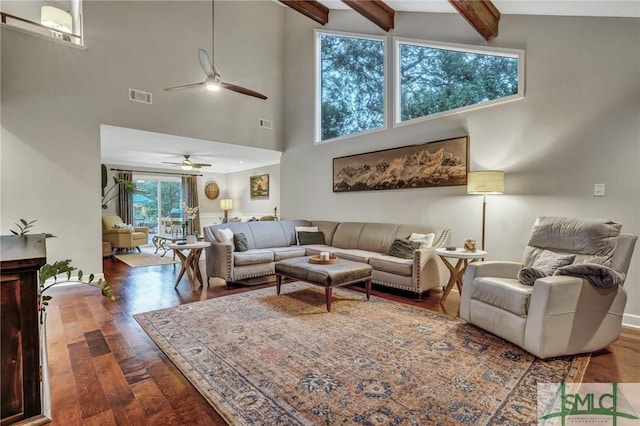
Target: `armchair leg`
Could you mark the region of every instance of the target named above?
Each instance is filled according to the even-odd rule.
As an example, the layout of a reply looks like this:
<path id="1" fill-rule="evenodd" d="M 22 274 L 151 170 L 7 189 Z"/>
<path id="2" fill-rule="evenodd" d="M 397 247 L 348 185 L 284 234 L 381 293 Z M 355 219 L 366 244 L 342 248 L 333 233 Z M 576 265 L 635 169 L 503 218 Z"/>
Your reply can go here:
<path id="1" fill-rule="evenodd" d="M 139 246 L 136 246 L 136 249 L 139 250 L 137 251 L 141 253 L 141 250 Z"/>

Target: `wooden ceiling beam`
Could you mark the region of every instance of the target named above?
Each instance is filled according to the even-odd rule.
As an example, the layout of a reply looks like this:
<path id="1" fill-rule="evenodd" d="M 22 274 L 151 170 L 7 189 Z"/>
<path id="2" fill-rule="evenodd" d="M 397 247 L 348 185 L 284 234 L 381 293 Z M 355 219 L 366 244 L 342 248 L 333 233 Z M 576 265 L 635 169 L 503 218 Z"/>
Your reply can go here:
<path id="1" fill-rule="evenodd" d="M 295 10 L 322 25 L 328 24 L 329 8 L 315 0 L 278 0 L 283 4 Z"/>
<path id="2" fill-rule="evenodd" d="M 490 0 L 449 0 L 449 3 L 467 20 L 470 25 L 488 41 L 498 35 L 498 25 L 500 18 L 500 13 Z"/>
<path id="3" fill-rule="evenodd" d="M 381 0 L 343 0 L 341 1 L 363 16 L 387 32 L 394 28 L 394 22 L 395 10 L 390 7 Z"/>

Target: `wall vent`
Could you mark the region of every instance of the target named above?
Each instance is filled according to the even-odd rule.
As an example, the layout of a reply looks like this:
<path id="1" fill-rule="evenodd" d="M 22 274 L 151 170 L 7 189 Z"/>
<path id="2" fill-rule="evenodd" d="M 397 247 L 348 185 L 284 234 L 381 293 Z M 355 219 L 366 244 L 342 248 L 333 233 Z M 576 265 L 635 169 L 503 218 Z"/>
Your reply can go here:
<path id="1" fill-rule="evenodd" d="M 267 129 L 271 129 L 273 128 L 273 124 L 271 120 L 261 119 L 259 119 L 259 127 Z"/>
<path id="2" fill-rule="evenodd" d="M 143 103 L 151 105 L 152 103 L 152 93 L 146 92 L 136 89 L 129 89 L 129 100 L 135 102 Z"/>

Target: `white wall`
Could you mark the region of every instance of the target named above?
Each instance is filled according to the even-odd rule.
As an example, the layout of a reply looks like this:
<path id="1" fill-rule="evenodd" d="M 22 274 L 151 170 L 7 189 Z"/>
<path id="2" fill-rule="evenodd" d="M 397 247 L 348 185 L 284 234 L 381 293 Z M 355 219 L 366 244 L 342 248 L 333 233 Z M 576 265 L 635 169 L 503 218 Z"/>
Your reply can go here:
<path id="1" fill-rule="evenodd" d="M 489 196 L 487 211 L 487 247 L 490 259 L 519 260 L 536 217 L 546 215 L 610 218 L 622 222 L 624 232 L 640 234 L 640 50 L 640 20 L 629 18 L 582 18 L 503 15 L 500 22 L 500 35 L 489 45 L 526 50 L 526 96 L 524 100 L 314 146 L 314 67 L 313 34 L 314 22 L 290 10 L 285 15 L 286 28 L 285 63 L 285 151 L 281 162 L 283 218 L 297 218 L 392 222 L 445 226 L 452 230 L 452 244 L 461 245 L 465 236 L 480 239 L 482 197 L 466 195 L 464 187 L 431 188 L 345 193 L 332 193 L 332 158 L 466 135 L 470 136 L 470 170 L 497 169 L 506 171 L 506 195 Z M 479 45 L 487 44 L 460 16 L 453 14 L 417 14 L 397 13 L 394 36 Z M 624 322 L 640 326 L 640 247 L 636 252 L 627 282 L 628 300 Z M 351 11 L 332 11 L 327 29 L 372 34 L 383 34 L 375 26 Z M 606 197 L 593 198 L 593 183 L 606 183 Z"/>
<path id="2" fill-rule="evenodd" d="M 1 196 L 0 233 L 6 234 L 19 218 L 38 219 L 34 232 L 48 232 L 59 236 L 47 242 L 48 260 L 70 258 L 86 272 L 102 272 L 100 206 L 100 123 L 222 142 L 282 150 L 282 106 L 283 8 L 272 2 L 216 2 L 216 43 L 215 60 L 224 80 L 268 94 L 269 99 L 264 101 L 222 90 L 216 97 L 202 91 L 164 92 L 162 88 L 204 80 L 197 58 L 197 48 L 211 49 L 211 2 L 195 1 L 91 1 L 84 3 L 85 49 L 74 48 L 3 27 L 1 31 Z M 155 103 L 151 106 L 129 102 L 127 96 L 129 87 L 153 92 Z M 265 130 L 258 127 L 258 118 L 274 120 L 274 130 Z"/>
<path id="3" fill-rule="evenodd" d="M 226 175 L 227 181 L 227 188 L 225 198 L 231 198 L 233 201 L 233 210 L 229 211 L 229 217 L 235 217 L 239 215 L 259 218 L 265 215 L 272 215 L 274 211 L 274 207 L 278 209 L 278 215 L 280 215 L 280 200 L 281 196 L 280 165 L 272 165 L 234 173 L 230 173 Z M 269 174 L 269 196 L 265 197 L 251 198 L 249 188 L 250 176 Z"/>

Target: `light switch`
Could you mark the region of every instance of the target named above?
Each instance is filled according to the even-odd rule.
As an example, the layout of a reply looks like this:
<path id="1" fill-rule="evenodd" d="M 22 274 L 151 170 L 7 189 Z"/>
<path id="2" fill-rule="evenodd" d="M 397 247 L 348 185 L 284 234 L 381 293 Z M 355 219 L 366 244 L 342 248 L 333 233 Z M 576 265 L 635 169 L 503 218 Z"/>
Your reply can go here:
<path id="1" fill-rule="evenodd" d="M 594 197 L 604 197 L 605 195 L 605 184 L 601 183 L 602 184 L 594 184 L 594 194 L 593 192 Z"/>

